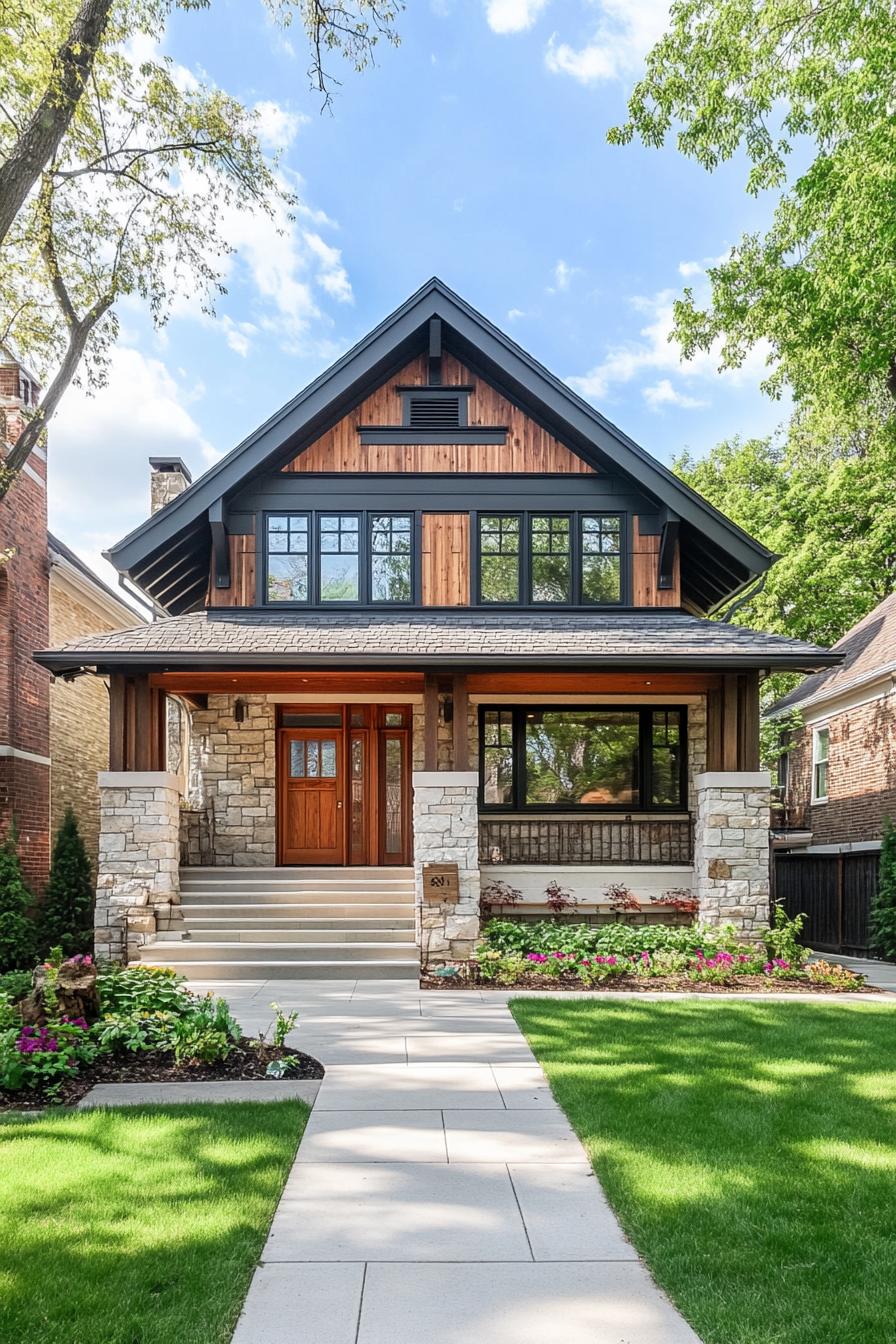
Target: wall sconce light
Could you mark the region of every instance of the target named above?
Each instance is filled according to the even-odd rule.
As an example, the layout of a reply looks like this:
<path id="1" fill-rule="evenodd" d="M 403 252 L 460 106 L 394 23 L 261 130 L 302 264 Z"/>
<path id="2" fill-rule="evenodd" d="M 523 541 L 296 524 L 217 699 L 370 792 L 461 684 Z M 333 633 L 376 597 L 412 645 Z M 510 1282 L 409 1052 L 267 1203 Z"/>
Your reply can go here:
<path id="1" fill-rule="evenodd" d="M 245 699 L 239 698 L 235 701 L 234 710 L 234 716 L 235 722 L 240 723 L 245 722 L 247 705 Z"/>
<path id="2" fill-rule="evenodd" d="M 442 703 L 442 721 L 445 725 L 449 725 L 453 722 L 454 712 L 453 697 L 446 697 Z"/>

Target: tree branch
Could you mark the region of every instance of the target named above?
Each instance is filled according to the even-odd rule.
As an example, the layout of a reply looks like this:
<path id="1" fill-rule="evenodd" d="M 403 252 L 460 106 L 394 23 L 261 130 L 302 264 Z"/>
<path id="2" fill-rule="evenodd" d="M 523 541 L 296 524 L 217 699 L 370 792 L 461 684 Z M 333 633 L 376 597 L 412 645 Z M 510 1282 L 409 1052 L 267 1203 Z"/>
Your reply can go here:
<path id="1" fill-rule="evenodd" d="M 9 156 L 0 167 L 0 244 L 4 240 L 18 213 L 44 169 L 54 156 L 69 125 L 92 69 L 97 49 L 103 37 L 114 0 L 81 0 L 81 4 L 65 40 L 56 54 L 49 82 L 37 107 L 18 138 Z"/>

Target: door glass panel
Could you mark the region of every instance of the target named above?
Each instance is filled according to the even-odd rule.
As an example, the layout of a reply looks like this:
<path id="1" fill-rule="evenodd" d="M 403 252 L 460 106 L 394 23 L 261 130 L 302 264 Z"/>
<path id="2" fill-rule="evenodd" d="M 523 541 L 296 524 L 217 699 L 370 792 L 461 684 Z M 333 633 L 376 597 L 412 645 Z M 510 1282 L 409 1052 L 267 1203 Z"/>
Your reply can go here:
<path id="1" fill-rule="evenodd" d="M 365 739 L 360 736 L 354 736 L 351 742 L 351 847 L 353 853 L 363 854 L 365 849 L 364 808 L 365 758 Z"/>
<path id="2" fill-rule="evenodd" d="M 308 777 L 318 777 L 320 773 L 319 764 L 319 760 L 320 754 L 319 750 L 320 746 L 319 742 L 314 740 L 308 740 L 306 743 L 306 771 Z"/>
<path id="3" fill-rule="evenodd" d="M 386 737 L 384 745 L 385 825 L 385 850 L 387 854 L 401 853 L 403 847 L 403 810 L 402 806 L 403 780 L 403 740 L 398 737 Z"/>
<path id="4" fill-rule="evenodd" d="M 400 727 L 404 726 L 404 713 L 400 711 L 390 712 L 385 713 L 385 726 L 390 727 Z"/>
<path id="5" fill-rule="evenodd" d="M 293 778 L 301 778 L 305 776 L 304 751 L 305 745 L 303 741 L 290 741 L 290 776 Z"/>
<path id="6" fill-rule="evenodd" d="M 325 778 L 336 778 L 336 762 L 337 758 L 336 743 L 333 739 L 321 741 L 321 775 Z"/>

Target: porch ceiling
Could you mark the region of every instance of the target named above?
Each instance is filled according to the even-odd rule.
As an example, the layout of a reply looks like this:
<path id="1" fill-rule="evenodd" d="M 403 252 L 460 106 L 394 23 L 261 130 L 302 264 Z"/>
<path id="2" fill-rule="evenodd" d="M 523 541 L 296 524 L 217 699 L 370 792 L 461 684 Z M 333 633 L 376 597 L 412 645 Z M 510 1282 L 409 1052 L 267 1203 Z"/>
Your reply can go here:
<path id="1" fill-rule="evenodd" d="M 57 673 L 71 673 L 87 668 L 191 669 L 336 668 L 401 669 L 531 667 L 733 670 L 783 668 L 807 671 L 839 663 L 842 655 L 800 641 L 687 615 L 676 611 L 562 612 L 528 613 L 449 611 L 278 613 L 220 610 L 189 613 L 130 630 L 93 635 L 35 655 L 37 662 Z"/>

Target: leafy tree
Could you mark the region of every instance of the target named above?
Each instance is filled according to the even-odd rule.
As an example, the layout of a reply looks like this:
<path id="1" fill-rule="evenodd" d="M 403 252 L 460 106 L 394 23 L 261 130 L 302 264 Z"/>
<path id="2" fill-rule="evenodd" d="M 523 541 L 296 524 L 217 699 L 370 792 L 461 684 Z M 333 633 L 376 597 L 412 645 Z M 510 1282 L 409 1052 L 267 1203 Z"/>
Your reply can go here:
<path id="1" fill-rule="evenodd" d="M 728 258 L 709 268 L 712 301 L 704 309 L 688 289 L 676 308 L 676 333 L 686 355 L 717 346 L 723 366 L 738 367 L 752 348 L 770 348 L 769 391 L 776 395 L 789 385 L 798 404 L 837 415 L 841 433 L 854 433 L 881 398 L 896 399 L 896 211 L 893 204 L 896 187 L 896 32 L 890 0 L 680 0 L 672 6 L 669 30 L 648 56 L 646 71 L 629 100 L 629 121 L 609 133 L 611 140 L 623 144 L 637 137 L 649 146 L 660 146 L 673 134 L 680 151 L 711 171 L 740 152 L 748 159 L 747 191 L 778 193 L 771 228 L 743 236 Z"/>
<path id="2" fill-rule="evenodd" d="M 204 8 L 209 0 L 50 0 L 37 7 L 28 0 L 9 0 L 0 31 L 0 343 L 10 346 L 42 375 L 54 370 L 46 392 L 0 470 L 0 497 L 7 491 L 42 434 L 76 373 L 90 384 L 101 383 L 117 332 L 115 304 L 124 295 L 145 299 L 155 324 L 164 323 L 172 297 L 193 290 L 210 310 L 220 289 L 221 261 L 227 251 L 227 211 L 288 209 L 291 199 L 273 162 L 266 160 L 257 136 L 257 115 L 226 93 L 196 80 L 164 57 L 145 55 L 159 41 L 172 8 Z M 298 14 L 312 49 L 310 77 L 328 102 L 333 81 L 322 62 L 338 51 L 360 69 L 369 63 L 378 36 L 396 40 L 391 25 L 402 0 L 290 0 L 275 7 L 284 24 Z"/>
<path id="3" fill-rule="evenodd" d="M 93 952 L 93 914 L 94 894 L 91 867 L 73 809 L 68 807 L 56 836 L 49 877 L 39 914 L 38 926 L 41 950 L 44 954 L 54 947 L 61 947 L 66 957 Z"/>
<path id="4" fill-rule="evenodd" d="M 798 412 L 786 434 L 779 438 L 722 442 L 700 461 L 685 454 L 674 463 L 675 469 L 693 488 L 781 557 L 733 617 L 737 622 L 831 645 L 896 587 L 896 440 L 878 416 L 853 434 L 838 434 L 826 415 Z"/>
<path id="5" fill-rule="evenodd" d="M 16 969 L 30 968 L 35 954 L 35 926 L 26 911 L 32 902 L 32 895 L 24 880 L 18 849 L 18 836 L 16 826 L 12 823 L 0 846 L 0 973 Z"/>
<path id="6" fill-rule="evenodd" d="M 875 948 L 887 959 L 896 960 L 896 830 L 888 816 L 884 822 L 877 893 L 872 908 L 872 930 Z"/>

